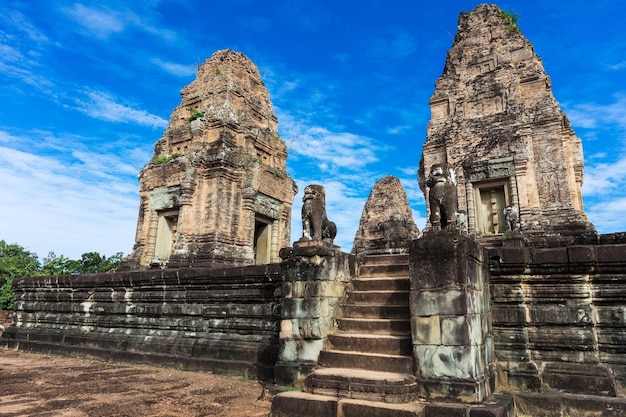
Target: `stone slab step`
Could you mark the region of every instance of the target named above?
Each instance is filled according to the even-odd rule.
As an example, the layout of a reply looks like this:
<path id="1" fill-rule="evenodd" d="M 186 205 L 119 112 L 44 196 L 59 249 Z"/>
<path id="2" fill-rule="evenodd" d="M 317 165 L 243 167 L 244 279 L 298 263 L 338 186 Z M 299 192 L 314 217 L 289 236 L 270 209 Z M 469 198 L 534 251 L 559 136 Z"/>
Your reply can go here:
<path id="1" fill-rule="evenodd" d="M 338 410 L 339 398 L 330 396 L 318 395 L 297 391 L 289 391 L 278 394 L 273 397 L 269 417 L 300 417 L 304 416 L 311 417 L 338 417 Z"/>
<path id="2" fill-rule="evenodd" d="M 399 336 L 391 335 L 361 334 L 337 334 L 329 336 L 330 350 L 350 351 L 358 351 L 372 353 L 379 353 L 395 355 L 404 355 L 408 356 L 412 355 L 412 341 L 410 335 Z"/>
<path id="3" fill-rule="evenodd" d="M 404 404 L 396 404 L 320 395 L 297 391 L 291 391 L 276 395 L 273 399 L 269 417 L 381 417 L 478 417 L 516 417 L 515 403 L 511 394 L 505 393 L 498 393 L 484 403 L 480 404 L 445 403 L 430 403 L 421 400 Z M 601 415 L 609 417 L 623 416 L 623 409 L 617 409 L 613 414 L 613 408 L 609 407 L 605 409 L 597 409 L 595 415 Z M 557 408 L 556 416 L 560 414 L 562 409 Z M 555 406 L 563 405 L 557 402 Z M 619 401 L 624 399 L 613 399 Z"/>
<path id="4" fill-rule="evenodd" d="M 362 258 L 361 265 L 369 266 L 374 265 L 405 265 L 408 269 L 409 259 L 409 254 L 382 254 L 380 255 L 372 255 L 366 256 Z"/>
<path id="5" fill-rule="evenodd" d="M 542 393 L 516 391 L 512 393 L 514 394 L 516 407 L 520 415 L 558 415 L 563 410 L 567 410 L 567 415 L 576 416 L 587 416 L 620 417 L 626 416 L 626 398 L 619 397 L 573 394 L 554 391 Z"/>
<path id="6" fill-rule="evenodd" d="M 274 397 L 269 417 L 343 417 L 425 417 L 425 404 L 418 402 L 403 404 L 391 404 L 387 403 L 325 396 L 296 391 L 292 391 L 279 394 Z"/>
<path id="7" fill-rule="evenodd" d="M 351 305 L 347 304 L 341 306 L 338 317 L 349 318 L 389 319 L 402 319 L 406 320 L 410 315 L 410 310 L 408 305 L 380 305 L 378 304 L 374 305 L 358 304 Z"/>
<path id="8" fill-rule="evenodd" d="M 354 333 L 358 333 L 401 335 L 410 334 L 410 321 L 407 319 L 380 319 L 358 318 L 339 318 L 336 320 L 339 332 Z"/>
<path id="9" fill-rule="evenodd" d="M 318 368 L 305 379 L 305 391 L 315 394 L 334 396 L 342 398 L 349 398 L 390 403 L 405 403 L 417 401 L 419 387 L 414 375 L 408 374 L 385 372 L 375 372 L 370 370 L 342 368 Z"/>
<path id="10" fill-rule="evenodd" d="M 351 291 L 346 298 L 345 304 L 379 304 L 384 305 L 388 304 L 397 305 L 409 305 L 409 291 Z"/>
<path id="11" fill-rule="evenodd" d="M 366 278 L 360 277 L 352 280 L 353 290 L 358 291 L 410 291 L 410 279 L 407 277 L 392 277 Z"/>
<path id="12" fill-rule="evenodd" d="M 411 356 L 399 355 L 393 355 L 374 353 L 368 353 L 356 351 L 321 350 L 319 357 L 319 362 L 320 366 L 328 368 L 341 368 L 364 369 L 374 371 L 412 374 L 413 370 L 413 359 Z"/>
<path id="13" fill-rule="evenodd" d="M 362 265 L 359 269 L 359 277 L 409 277 L 409 270 L 408 265 L 398 264 L 380 265 L 374 264 L 372 265 Z"/>
<path id="14" fill-rule="evenodd" d="M 406 404 L 390 404 L 386 403 L 353 399 L 347 399 L 339 402 L 339 407 L 342 417 L 420 417 L 425 416 L 425 407 L 423 403 L 418 402 L 414 402 Z"/>

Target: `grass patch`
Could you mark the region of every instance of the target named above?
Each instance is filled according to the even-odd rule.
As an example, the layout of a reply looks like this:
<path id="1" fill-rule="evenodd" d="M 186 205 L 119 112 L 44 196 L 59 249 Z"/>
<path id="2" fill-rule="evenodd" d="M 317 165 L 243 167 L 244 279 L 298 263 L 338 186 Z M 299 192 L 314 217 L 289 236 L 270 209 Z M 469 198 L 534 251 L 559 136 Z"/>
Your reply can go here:
<path id="1" fill-rule="evenodd" d="M 511 10 L 512 11 L 502 11 L 501 13 L 501 17 L 506 23 L 506 29 L 510 32 L 518 32 L 519 28 L 517 24 L 519 20 L 519 14 L 515 13 Z"/>
<path id="2" fill-rule="evenodd" d="M 201 112 L 194 108 L 190 108 L 192 107 L 186 109 L 190 112 L 190 117 L 186 118 L 185 120 L 189 122 L 200 118 L 205 116 L 205 112 Z"/>
<path id="3" fill-rule="evenodd" d="M 303 387 L 293 386 L 280 386 L 279 389 L 281 392 L 298 391 L 302 391 L 303 389 Z"/>
<path id="4" fill-rule="evenodd" d="M 160 156 L 154 157 L 151 162 L 154 164 L 162 164 L 168 162 L 173 159 L 182 156 L 182 155 L 178 153 L 173 153 L 175 154 Z"/>

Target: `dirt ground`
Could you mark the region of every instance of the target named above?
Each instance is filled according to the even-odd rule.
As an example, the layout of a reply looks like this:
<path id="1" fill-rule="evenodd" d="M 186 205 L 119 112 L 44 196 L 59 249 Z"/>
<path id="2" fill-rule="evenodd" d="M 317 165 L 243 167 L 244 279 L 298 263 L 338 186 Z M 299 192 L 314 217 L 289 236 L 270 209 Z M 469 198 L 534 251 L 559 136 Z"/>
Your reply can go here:
<path id="1" fill-rule="evenodd" d="M 51 355 L 37 355 L 0 348 L 0 416 L 60 417 L 119 417 L 123 416 L 180 417 L 220 416 L 225 417 L 264 417 L 268 415 L 271 404 L 269 396 L 261 383 L 239 378 L 149 366 L 122 364 L 62 357 Z M 6 326 L 11 322 L 6 317 L 0 317 L 0 322 Z"/>

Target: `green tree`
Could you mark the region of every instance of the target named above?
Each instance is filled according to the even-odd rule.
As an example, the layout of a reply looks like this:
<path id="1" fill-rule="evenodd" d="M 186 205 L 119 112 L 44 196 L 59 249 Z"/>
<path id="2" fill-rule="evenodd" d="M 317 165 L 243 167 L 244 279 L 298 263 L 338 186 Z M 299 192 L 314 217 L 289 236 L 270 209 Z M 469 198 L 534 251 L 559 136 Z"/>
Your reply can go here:
<path id="1" fill-rule="evenodd" d="M 75 260 L 72 260 L 62 255 L 58 256 L 53 252 L 49 252 L 48 256 L 43 259 L 43 266 L 41 269 L 42 275 L 58 275 L 69 274 L 77 272 L 79 267 L 79 262 Z"/>
<path id="2" fill-rule="evenodd" d="M 83 253 L 80 259 L 74 260 L 68 258 L 62 255 L 58 257 L 54 252 L 50 252 L 44 260 L 44 264 L 41 270 L 43 275 L 81 274 L 94 273 L 101 273 L 110 271 L 118 266 L 123 257 L 123 253 L 119 252 L 112 256 L 107 257 L 96 252 L 91 252 Z"/>
<path id="3" fill-rule="evenodd" d="M 7 244 L 4 240 L 0 240 L 0 309 L 13 309 L 13 298 L 14 294 L 12 288 L 13 280 L 20 277 L 40 275 L 40 264 L 36 254 L 29 251 L 17 244 Z"/>
<path id="4" fill-rule="evenodd" d="M 72 260 L 62 255 L 58 256 L 53 252 L 49 252 L 48 256 L 43 259 L 43 266 L 39 261 L 36 254 L 28 251 L 18 244 L 7 244 L 3 239 L 0 243 L 0 309 L 12 309 L 14 294 L 12 287 L 13 279 L 21 277 L 47 275 L 79 274 L 88 273 L 101 273 L 110 271 L 118 266 L 123 257 L 123 253 L 119 252 L 109 257 L 93 252 L 83 253 L 79 260 Z"/>
<path id="5" fill-rule="evenodd" d="M 123 257 L 123 253 L 119 252 L 115 255 L 108 257 L 95 252 L 89 252 L 81 254 L 81 259 L 77 261 L 78 267 L 76 272 L 81 273 L 100 273 L 107 272 L 117 267 Z"/>

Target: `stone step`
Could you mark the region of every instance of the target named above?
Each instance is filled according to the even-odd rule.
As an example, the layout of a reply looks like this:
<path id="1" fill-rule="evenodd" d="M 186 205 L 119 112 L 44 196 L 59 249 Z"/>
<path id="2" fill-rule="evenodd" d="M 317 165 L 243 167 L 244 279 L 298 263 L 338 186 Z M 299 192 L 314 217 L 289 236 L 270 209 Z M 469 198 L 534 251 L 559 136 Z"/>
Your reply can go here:
<path id="1" fill-rule="evenodd" d="M 408 265 L 389 264 L 389 265 L 384 264 L 382 265 L 374 264 L 372 265 L 361 265 L 359 269 L 359 277 L 409 277 L 409 270 Z"/>
<path id="2" fill-rule="evenodd" d="M 412 374 L 413 370 L 413 360 L 411 356 L 368 353 L 355 351 L 351 352 L 347 351 L 327 350 L 320 351 L 319 362 L 320 366 L 330 368 L 347 368 L 364 369 L 373 371 L 402 373 Z"/>
<path id="3" fill-rule="evenodd" d="M 346 304 L 389 305 L 387 304 L 396 305 L 409 305 L 409 291 L 350 291 L 348 294 L 344 302 Z"/>
<path id="4" fill-rule="evenodd" d="M 408 269 L 409 259 L 409 254 L 382 254 L 380 255 L 369 255 L 362 258 L 361 265 L 369 266 L 374 265 L 405 265 Z"/>
<path id="5" fill-rule="evenodd" d="M 269 417 L 320 417 L 324 416 L 329 417 L 337 417 L 340 398 L 314 394 L 298 391 L 287 391 L 273 396 Z"/>
<path id="6" fill-rule="evenodd" d="M 353 291 L 410 291 L 410 279 L 407 277 L 391 277 L 369 278 L 364 278 L 360 277 L 352 280 Z"/>
<path id="7" fill-rule="evenodd" d="M 395 404 L 320 395 L 297 391 L 290 391 L 276 395 L 273 399 L 269 417 L 341 417 L 425 417 L 425 404 L 418 402 L 414 402 L 406 404 Z"/>
<path id="8" fill-rule="evenodd" d="M 378 304 L 374 305 L 358 304 L 345 304 L 340 307 L 339 315 L 337 316 L 344 318 L 358 318 L 381 319 L 402 319 L 406 320 L 410 315 L 410 310 L 408 305 L 382 305 Z"/>
<path id="9" fill-rule="evenodd" d="M 403 355 L 410 356 L 412 353 L 412 342 L 409 335 L 403 336 L 387 335 L 365 334 L 336 334 L 329 337 L 330 345 L 328 349 L 342 351 L 356 351 L 372 353 L 378 353 L 396 355 Z"/>
<path id="10" fill-rule="evenodd" d="M 416 378 L 411 374 L 384 372 L 377 372 L 369 370 L 342 368 L 318 368 L 305 379 L 305 391 L 310 393 L 324 395 L 389 403 L 407 403 L 417 400 L 419 387 Z"/>
<path id="11" fill-rule="evenodd" d="M 402 404 L 396 404 L 347 398 L 339 398 L 335 396 L 320 395 L 297 391 L 290 391 L 274 396 L 269 417 L 299 417 L 303 416 L 312 417 L 391 417 L 461 416 L 482 417 L 516 417 L 515 403 L 512 395 L 504 393 L 497 393 L 482 404 L 444 403 L 418 401 Z M 594 408 L 595 415 L 623 416 L 622 409 L 612 413 L 613 404 L 608 402 L 603 407 Z M 552 400 L 548 399 L 538 403 L 541 410 L 541 404 L 550 404 Z M 559 415 L 561 409 L 557 408 L 555 415 Z"/>
<path id="12" fill-rule="evenodd" d="M 358 333 L 397 335 L 401 335 L 410 334 L 410 321 L 407 319 L 386 319 L 352 318 L 338 318 L 337 321 L 338 330 L 341 332 L 352 333 Z"/>

